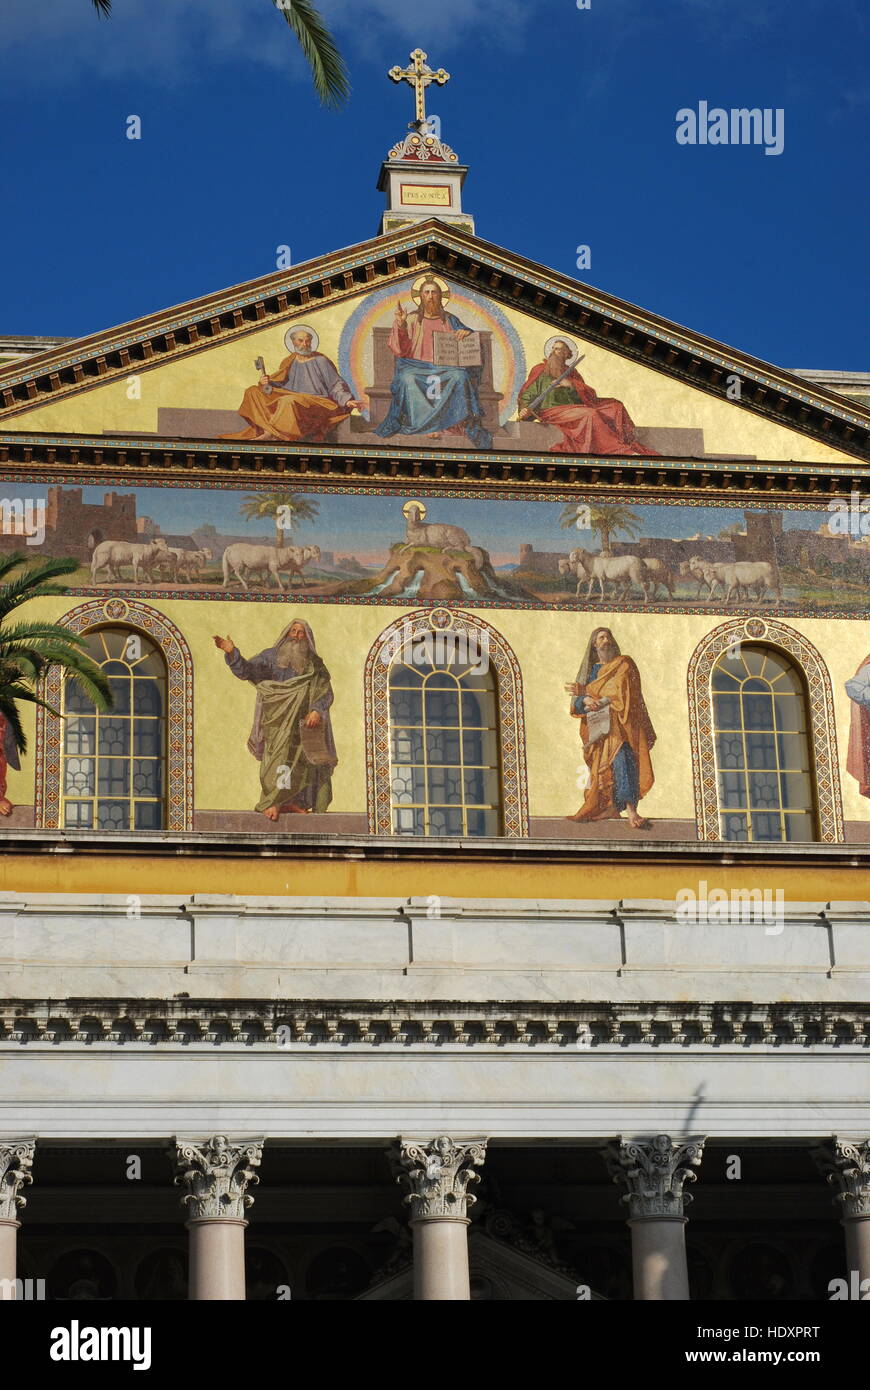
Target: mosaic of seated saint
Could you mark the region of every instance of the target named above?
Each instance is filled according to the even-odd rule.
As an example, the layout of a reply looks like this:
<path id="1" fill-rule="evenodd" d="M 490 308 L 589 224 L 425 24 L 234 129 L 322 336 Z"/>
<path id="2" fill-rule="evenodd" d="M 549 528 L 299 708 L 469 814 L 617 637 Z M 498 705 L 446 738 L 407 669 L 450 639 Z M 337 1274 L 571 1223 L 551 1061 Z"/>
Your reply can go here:
<path id="1" fill-rule="evenodd" d="M 273 373 L 266 373 L 262 358 L 256 360 L 261 373 L 258 383 L 246 390 L 238 412 L 248 423 L 243 431 L 221 436 L 225 438 L 318 442 L 326 440 L 337 425 L 349 417 L 353 409 L 364 409 L 366 403 L 354 397 L 352 390 L 339 374 L 333 361 L 317 350 L 319 337 L 311 327 L 301 325 L 287 331 L 284 344 L 291 350 Z"/>
<path id="2" fill-rule="evenodd" d="M 600 398 L 592 387 L 587 385 L 574 365 L 580 359 L 576 345 L 563 338 L 554 337 L 545 342 L 544 360 L 533 367 L 518 396 L 519 420 L 538 420 L 559 429 L 563 438 L 552 445 L 549 451 L 582 454 L 655 455 L 656 451 L 637 441 L 634 425 L 623 404 L 614 398 Z"/>

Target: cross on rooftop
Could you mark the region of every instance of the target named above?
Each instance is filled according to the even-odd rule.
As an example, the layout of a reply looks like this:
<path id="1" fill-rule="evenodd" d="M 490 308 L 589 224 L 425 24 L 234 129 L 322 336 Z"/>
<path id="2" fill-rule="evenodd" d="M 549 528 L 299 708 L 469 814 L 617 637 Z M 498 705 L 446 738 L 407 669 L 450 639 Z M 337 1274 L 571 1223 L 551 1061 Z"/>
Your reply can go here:
<path id="1" fill-rule="evenodd" d="M 426 122 L 424 93 L 426 86 L 433 82 L 442 85 L 448 81 L 450 75 L 442 67 L 433 72 L 426 64 L 427 54 L 418 48 L 411 52 L 410 56 L 413 66 L 403 69 L 396 65 L 390 69 L 388 75 L 395 82 L 406 81 L 415 88 L 415 121 L 418 126 Z"/>

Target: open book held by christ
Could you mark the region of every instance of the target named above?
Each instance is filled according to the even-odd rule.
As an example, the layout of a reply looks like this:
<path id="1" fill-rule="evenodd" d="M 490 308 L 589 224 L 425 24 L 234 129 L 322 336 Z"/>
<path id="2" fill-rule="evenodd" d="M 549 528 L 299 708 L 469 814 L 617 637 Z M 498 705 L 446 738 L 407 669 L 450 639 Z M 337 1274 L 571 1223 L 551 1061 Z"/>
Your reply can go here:
<path id="1" fill-rule="evenodd" d="M 433 334 L 434 356 L 434 365 L 439 366 L 467 367 L 482 366 L 480 336 L 479 332 L 469 332 L 468 336 L 461 339 L 452 331 L 437 331 Z"/>

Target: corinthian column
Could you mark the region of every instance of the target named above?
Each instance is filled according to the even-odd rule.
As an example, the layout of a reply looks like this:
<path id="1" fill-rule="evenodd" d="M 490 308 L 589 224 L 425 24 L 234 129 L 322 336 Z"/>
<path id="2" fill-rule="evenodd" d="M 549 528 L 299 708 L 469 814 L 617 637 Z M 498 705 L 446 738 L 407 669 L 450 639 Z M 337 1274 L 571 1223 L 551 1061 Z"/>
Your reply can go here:
<path id="1" fill-rule="evenodd" d="M 35 1149 L 35 1141 L 30 1139 L 7 1141 L 0 1140 L 0 1282 L 0 1300 L 10 1300 L 15 1298 L 15 1282 L 17 1275 L 17 1232 L 20 1225 L 16 1215 L 26 1204 L 26 1199 L 21 1193 L 21 1188 L 32 1182 L 31 1170 Z"/>
<path id="2" fill-rule="evenodd" d="M 177 1171 L 174 1181 L 187 1189 L 181 1200 L 189 1212 L 190 1255 L 189 1300 L 245 1300 L 244 1231 L 247 1225 L 244 1212 L 255 1200 L 247 1192 L 247 1187 L 260 1181 L 254 1170 L 261 1164 L 263 1140 L 231 1142 L 221 1134 L 202 1142 L 176 1139 L 175 1164 Z"/>
<path id="3" fill-rule="evenodd" d="M 628 1225 L 631 1230 L 634 1300 L 689 1300 L 689 1291 L 685 1239 L 684 1205 L 691 1201 L 691 1195 L 682 1191 L 686 1182 L 696 1180 L 694 1169 L 700 1165 L 705 1139 L 699 1137 L 680 1142 L 659 1134 L 648 1141 L 628 1141 L 619 1136 L 615 1145 L 609 1145 L 602 1151 L 614 1182 L 624 1184 L 628 1191 L 619 1199 L 629 1207 Z"/>
<path id="4" fill-rule="evenodd" d="M 860 1141 L 843 1140 L 835 1136 L 831 1140 L 813 1151 L 813 1157 L 827 1181 L 838 1189 L 833 1200 L 839 1205 L 845 1234 L 850 1287 L 870 1278 L 870 1140 Z M 856 1271 L 857 1278 L 853 1280 L 852 1271 Z"/>
<path id="5" fill-rule="evenodd" d="M 399 1140 L 397 1181 L 410 1189 L 404 1199 L 411 1209 L 410 1223 L 414 1241 L 414 1296 L 416 1300 L 462 1301 L 470 1299 L 467 1229 L 469 1222 L 466 1209 L 477 1199 L 467 1191 L 470 1184 L 478 1182 L 481 1175 L 474 1169 L 483 1166 L 487 1140 L 455 1142 L 447 1136 L 441 1136 L 427 1144 Z"/>

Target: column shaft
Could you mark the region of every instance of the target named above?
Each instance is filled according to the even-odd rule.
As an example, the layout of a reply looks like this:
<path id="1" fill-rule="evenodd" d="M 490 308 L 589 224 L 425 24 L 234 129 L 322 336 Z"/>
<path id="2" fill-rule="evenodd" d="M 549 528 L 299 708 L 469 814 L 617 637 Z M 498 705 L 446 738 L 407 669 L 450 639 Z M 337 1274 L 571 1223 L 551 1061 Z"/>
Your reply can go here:
<path id="1" fill-rule="evenodd" d="M 870 1279 L 870 1215 L 852 1217 L 844 1217 L 843 1222 L 846 1244 L 848 1272 L 857 1271 L 859 1285 L 863 1280 Z"/>
<path id="2" fill-rule="evenodd" d="M 470 1297 L 470 1284 L 467 1233 L 468 1221 L 437 1217 L 430 1219 L 421 1218 L 412 1221 L 414 1248 L 414 1300 L 467 1301 Z"/>
<path id="3" fill-rule="evenodd" d="M 0 1283 L 0 1299 L 6 1300 L 14 1298 L 14 1292 L 5 1292 L 17 1276 L 17 1233 L 20 1223 L 14 1220 L 0 1219 L 0 1280 L 9 1282 Z"/>
<path id="4" fill-rule="evenodd" d="M 244 1232 L 247 1224 L 244 1214 L 254 1201 L 247 1188 L 260 1182 L 255 1170 L 261 1163 L 263 1139 L 231 1141 L 223 1134 L 203 1140 L 176 1139 L 174 1159 L 176 1170 L 175 1183 L 186 1188 L 182 1201 L 189 1214 L 189 1299 L 197 1301 L 246 1300 Z"/>
<path id="5" fill-rule="evenodd" d="M 685 1218 L 665 1218 L 631 1218 L 627 1223 L 631 1229 L 632 1243 L 633 1287 L 635 1300 L 689 1300 L 689 1290 L 685 1238 Z"/>
<path id="6" fill-rule="evenodd" d="M 239 1219 L 207 1218 L 188 1222 L 190 1271 L 189 1276 L 189 1299 L 197 1301 L 246 1300 L 244 1231 L 248 1223 Z"/>
<path id="7" fill-rule="evenodd" d="M 467 1189 L 481 1180 L 478 1169 L 484 1164 L 487 1140 L 483 1139 L 456 1141 L 442 1134 L 428 1143 L 398 1139 L 398 1152 L 392 1151 L 398 1182 L 409 1189 L 404 1202 L 411 1207 L 410 1224 L 413 1232 L 415 1300 L 466 1301 L 470 1299 L 470 1284 L 467 1230 L 469 1223 L 466 1212 L 476 1198 Z"/>

